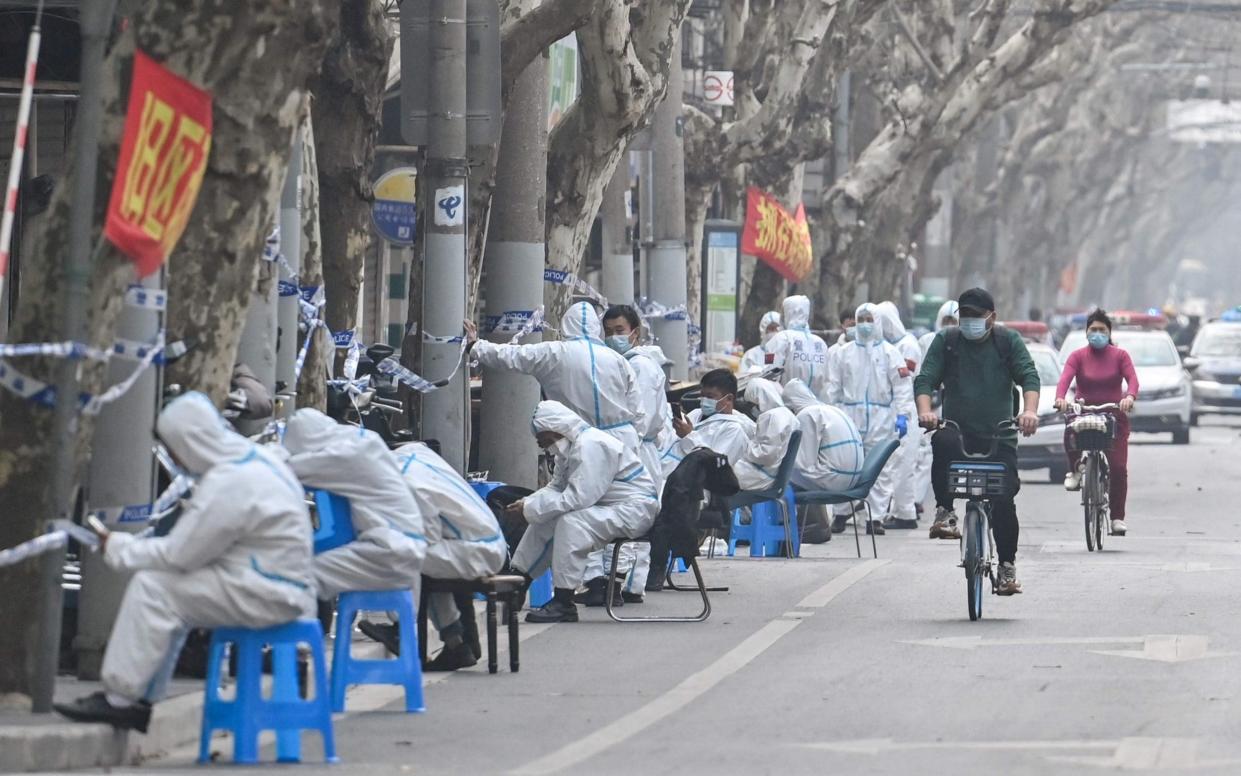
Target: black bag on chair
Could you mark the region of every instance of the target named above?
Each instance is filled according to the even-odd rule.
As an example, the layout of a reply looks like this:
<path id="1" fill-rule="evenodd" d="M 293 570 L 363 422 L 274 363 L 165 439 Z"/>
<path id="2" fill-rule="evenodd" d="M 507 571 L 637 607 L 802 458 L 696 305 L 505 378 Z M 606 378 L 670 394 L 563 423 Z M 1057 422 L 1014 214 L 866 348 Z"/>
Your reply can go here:
<path id="1" fill-rule="evenodd" d="M 524 535 L 527 525 L 524 520 L 513 518 L 505 514 L 505 508 L 515 502 L 535 492 L 524 487 L 504 485 L 494 489 L 487 495 L 486 502 L 498 521 L 508 546 L 510 558 Z M 508 572 L 508 562 L 506 561 L 504 572 Z"/>
<path id="2" fill-rule="evenodd" d="M 726 457 L 706 448 L 698 448 L 687 455 L 669 476 L 665 484 L 660 509 L 651 532 L 651 575 L 646 589 L 660 589 L 669 563 L 674 557 L 686 560 L 699 556 L 699 531 L 703 528 L 702 519 L 717 523 L 721 518 L 710 508 L 704 513 L 701 505 L 704 491 L 710 494 L 712 504 L 738 492 L 740 487 Z"/>

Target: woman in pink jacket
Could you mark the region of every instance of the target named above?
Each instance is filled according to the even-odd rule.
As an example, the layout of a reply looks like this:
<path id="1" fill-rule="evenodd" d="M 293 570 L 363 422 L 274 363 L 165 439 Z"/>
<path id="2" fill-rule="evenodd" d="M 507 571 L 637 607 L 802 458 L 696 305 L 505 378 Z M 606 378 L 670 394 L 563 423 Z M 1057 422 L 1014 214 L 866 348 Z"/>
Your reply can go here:
<path id="1" fill-rule="evenodd" d="M 1112 321 L 1105 311 L 1097 309 L 1087 318 L 1087 335 L 1088 345 L 1070 354 L 1058 383 L 1056 405 L 1061 412 L 1068 406 L 1065 397 L 1071 384 L 1076 380 L 1076 398 L 1080 403 L 1090 405 L 1118 403 L 1122 412 L 1115 413 L 1115 437 L 1112 449 L 1108 454 L 1110 477 L 1109 499 L 1113 534 L 1123 536 L 1128 528 L 1125 523 L 1128 473 L 1127 465 L 1130 425 L 1128 414 L 1133 408 L 1139 389 L 1138 379 L 1130 355 L 1111 341 Z M 1070 469 L 1065 479 L 1066 490 L 1080 490 L 1081 482 L 1078 466 L 1079 452 L 1070 448 L 1072 438 L 1066 428 L 1065 445 Z"/>

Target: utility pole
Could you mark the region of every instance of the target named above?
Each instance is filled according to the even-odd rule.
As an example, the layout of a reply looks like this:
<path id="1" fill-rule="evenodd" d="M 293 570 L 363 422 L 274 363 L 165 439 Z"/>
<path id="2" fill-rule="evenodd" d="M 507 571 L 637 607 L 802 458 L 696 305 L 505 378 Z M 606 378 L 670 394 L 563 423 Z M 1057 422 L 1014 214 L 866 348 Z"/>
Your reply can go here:
<path id="1" fill-rule="evenodd" d="M 105 406 L 98 417 L 89 469 L 88 503 L 91 511 L 104 511 L 104 520 L 112 531 L 138 532 L 147 526 L 145 505 L 149 505 L 155 497 L 155 463 L 151 453 L 154 442 L 154 427 L 160 403 L 161 374 L 157 368 L 151 368 L 119 399 Z M 100 553 L 84 553 L 81 558 L 81 586 L 78 602 L 78 627 L 74 642 L 78 677 L 87 680 L 99 679 L 103 655 L 129 578 L 128 574 L 107 568 Z M 162 328 L 162 312 L 126 306 L 122 311 L 118 325 L 118 338 L 137 342 L 151 342 Z M 116 384 L 127 378 L 138 365 L 114 358 L 108 366 L 109 384 Z M 141 285 L 151 289 L 162 289 L 164 272 L 145 277 Z"/>
<path id="2" fill-rule="evenodd" d="M 488 235 L 485 295 L 489 319 L 511 311 L 533 311 L 542 303 L 545 254 L 545 199 L 547 159 L 547 110 L 548 64 L 545 56 L 537 57 L 513 86 L 504 121 Z M 503 369 L 484 369 L 479 452 L 480 467 L 488 471 L 490 479 L 533 489 L 537 487 L 537 445 L 529 430 L 529 421 L 541 394 L 536 379 Z M 488 338 L 494 342 L 508 342 L 514 332 L 497 331 Z M 523 342 L 538 342 L 542 335 L 532 332 Z"/>
<path id="3" fill-rule="evenodd" d="M 423 322 L 427 333 L 446 336 L 460 332 L 466 312 L 466 277 L 467 133 L 466 0 L 432 0 L 430 17 L 431 63 L 426 77 L 430 84 L 428 166 L 427 184 L 431 191 L 430 212 L 424 217 Z M 439 440 L 444 459 L 460 472 L 466 472 L 469 437 L 468 373 L 463 367 L 446 386 L 423 397 L 422 437 Z M 423 342 L 421 373 L 429 380 L 441 380 L 456 368 L 459 351 L 458 344 Z"/>
<path id="4" fill-rule="evenodd" d="M 684 160 L 682 119 L 683 77 L 681 62 L 681 46 L 678 38 L 673 48 L 666 96 L 655 112 L 651 130 L 653 153 L 653 195 L 654 243 L 649 251 L 650 295 L 653 301 L 670 309 L 687 303 L 687 267 Z M 657 319 L 652 322 L 652 329 L 665 353 L 672 360 L 671 377 L 674 381 L 688 378 L 688 332 L 685 314 L 678 319 Z"/>
<path id="5" fill-rule="evenodd" d="M 71 200 L 69 248 L 65 261 L 65 295 L 63 340 L 81 342 L 87 340 L 92 264 L 97 257 L 92 255 L 99 133 L 102 121 L 102 72 L 107 39 L 116 0 L 98 0 L 80 5 L 80 27 L 82 39 L 80 90 L 72 141 L 75 149 L 74 188 Z M 70 516 L 76 502 L 77 487 L 76 452 L 80 359 L 63 359 L 58 373 L 53 438 L 58 446 L 50 484 L 52 513 L 49 518 Z M 31 686 L 32 708 L 35 713 L 50 713 L 58 664 L 63 601 L 61 583 L 65 554 L 63 549 L 45 553 L 41 558 L 42 603 L 38 631 L 39 650 L 35 653 Z M 101 255 L 105 245 L 100 234 L 93 253 Z"/>
<path id="6" fill-rule="evenodd" d="M 287 268 L 282 265 L 279 278 L 284 284 L 279 293 L 277 314 L 278 322 L 278 338 L 275 379 L 277 386 L 284 385 L 283 390 L 278 392 L 284 399 L 285 413 L 292 412 L 296 405 L 296 389 L 295 366 L 298 350 L 299 299 L 297 287 L 300 272 L 301 236 L 300 189 L 301 185 L 302 129 L 299 125 L 294 140 L 280 201 L 280 252 L 286 260 Z"/>
<path id="7" fill-rule="evenodd" d="M 624 152 L 611 181 L 605 191 L 601 208 L 602 224 L 602 293 L 612 304 L 632 304 L 634 300 L 634 265 L 632 245 L 628 233 L 628 209 L 626 205 L 626 195 L 629 191 L 629 152 Z"/>

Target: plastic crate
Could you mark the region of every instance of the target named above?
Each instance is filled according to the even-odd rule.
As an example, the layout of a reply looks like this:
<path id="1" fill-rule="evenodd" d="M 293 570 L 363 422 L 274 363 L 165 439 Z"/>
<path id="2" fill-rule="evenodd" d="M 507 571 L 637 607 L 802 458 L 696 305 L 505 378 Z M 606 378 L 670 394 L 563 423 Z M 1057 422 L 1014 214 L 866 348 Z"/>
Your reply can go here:
<path id="1" fill-rule="evenodd" d="M 950 463 L 948 473 L 948 486 L 953 498 L 1001 497 L 1006 495 L 1008 474 L 1006 466 L 1001 463 L 978 461 L 962 461 Z"/>

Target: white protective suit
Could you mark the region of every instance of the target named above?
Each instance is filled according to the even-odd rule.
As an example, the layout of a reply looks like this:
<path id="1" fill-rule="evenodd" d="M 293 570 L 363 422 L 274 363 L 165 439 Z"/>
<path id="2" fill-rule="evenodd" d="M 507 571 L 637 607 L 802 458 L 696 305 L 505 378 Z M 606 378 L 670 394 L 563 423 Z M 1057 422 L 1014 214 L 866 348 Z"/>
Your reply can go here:
<path id="1" fill-rule="evenodd" d="M 780 380 L 783 385 L 794 379 L 802 379 L 819 398 L 825 395 L 828 377 L 827 353 L 828 347 L 824 340 L 810 332 L 809 323 L 811 308 L 810 300 L 806 296 L 796 295 L 785 299 L 783 303 L 785 329 L 774 336 L 767 347 L 774 356 L 775 365 L 784 368 Z"/>
<path id="2" fill-rule="evenodd" d="M 423 443 L 410 443 L 390 453 L 403 480 L 402 485 L 413 498 L 433 540 L 428 548 L 421 572 L 430 578 L 474 580 L 493 575 L 500 571 L 508 554 L 507 544 L 493 512 L 462 477 L 442 458 Z M 450 593 L 438 593 L 430 596 L 428 617 L 438 630 L 459 621 L 460 613 Z"/>
<path id="3" fill-rule="evenodd" d="M 856 426 L 845 412 L 836 407 L 819 402 L 801 381 L 794 381 L 785 386 L 783 394 L 786 405 L 795 412 L 802 437 L 796 465 L 792 478 L 795 484 L 809 490 L 845 491 L 855 485 L 863 467 L 864 457 L 864 445 Z M 845 505 L 842 512 L 849 512 Z"/>
<path id="4" fill-rule="evenodd" d="M 385 441 L 374 432 L 358 427 L 340 424 L 313 408 L 298 410 L 288 422 L 284 442 L 290 456 L 288 464 L 305 487 L 330 491 L 349 500 L 355 540 L 314 557 L 313 568 L 319 598 L 329 600 L 343 592 L 356 591 L 414 589 L 418 585 L 424 558 L 439 526 L 428 526 L 402 479 Z"/>
<path id="5" fill-rule="evenodd" d="M 701 409 L 694 409 L 686 416 L 694 429 L 684 438 L 673 437 L 674 441 L 664 454 L 662 463 L 665 479 L 691 451 L 699 447 L 706 447 L 728 458 L 730 466 L 735 466 L 745 454 L 756 429 L 755 423 L 747 417 L 735 411 L 727 414 L 717 412 L 703 419 Z"/>
<path id="6" fill-rule="evenodd" d="M 750 378 L 744 393 L 745 399 L 757 405 L 760 412 L 756 425 L 756 430 L 743 455 L 733 468 L 742 490 L 749 491 L 766 490 L 774 485 L 776 473 L 787 452 L 790 436 L 798 427 L 798 421 L 794 413 L 784 405 L 779 384 L 760 378 Z"/>
<path id="7" fill-rule="evenodd" d="M 102 679 L 106 690 L 133 700 L 158 700 L 172 671 L 186 631 L 193 627 L 271 627 L 315 614 L 315 594 L 311 570 L 312 529 L 301 485 L 279 456 L 235 433 L 204 394 L 193 392 L 173 400 L 159 416 L 156 433 L 181 466 L 200 479 L 175 526 L 166 536 L 146 538 L 115 531 L 107 541 L 104 560 L 111 569 L 136 572 L 128 584 L 103 660 Z"/>
<path id="8" fill-rule="evenodd" d="M 916 503 L 925 503 L 931 491 L 931 471 L 933 456 L 930 434 L 924 433 L 921 436 L 913 477 L 913 485 Z M 941 305 L 932 330 L 919 339 L 920 350 L 924 359 L 938 331 L 944 328 L 942 320 L 949 316 L 959 320 L 959 304 L 954 300 L 950 300 Z"/>
<path id="9" fill-rule="evenodd" d="M 767 329 L 772 324 L 781 325 L 781 313 L 774 311 L 769 311 L 762 316 L 759 324 L 760 344 L 745 351 L 741 360 L 740 373 L 762 372 L 767 366 L 766 359 L 768 352 L 767 347 L 772 338 L 780 332 L 768 333 Z"/>
<path id="10" fill-rule="evenodd" d="M 867 453 L 886 442 L 897 438 L 896 419 L 913 401 L 912 378 L 899 351 L 883 338 L 881 319 L 876 313 L 876 305 L 866 303 L 857 308 L 857 316 L 867 313 L 875 317 L 875 334 L 864 342 L 860 334 L 855 341 L 844 346 L 832 364 L 827 402 L 843 409 L 851 418 L 861 434 Z M 888 506 L 894 490 L 897 473 L 894 460 L 890 459 L 870 493 L 870 506 L 875 519 L 879 520 L 888 513 Z"/>
<path id="11" fill-rule="evenodd" d="M 534 432 L 549 431 L 562 435 L 569 443 L 566 453 L 557 453 L 555 471 L 551 483 L 523 499 L 523 514 L 529 525 L 513 557 L 512 566 L 536 578 L 551 564 L 554 588 L 576 590 L 583 582 L 590 553 L 621 537 L 637 537 L 649 531 L 658 511 L 659 499 L 652 477 L 646 472 L 635 450 L 620 443 L 616 438 L 589 425 L 560 402 L 541 401 L 532 420 Z"/>
<path id="12" fill-rule="evenodd" d="M 907 433 L 901 440 L 901 445 L 892 462 L 897 467 L 891 513 L 894 517 L 905 520 L 917 520 L 916 506 L 917 498 L 914 475 L 918 460 L 924 430 L 918 425 L 916 405 L 912 400 L 906 406 L 898 408 L 898 414 L 904 414 L 907 419 Z M 899 350 L 910 374 L 916 377 L 922 361 L 922 352 L 916 338 L 907 332 L 900 318 L 899 311 L 894 303 L 886 301 L 877 305 L 876 320 L 882 324 L 885 339 Z"/>
<path id="13" fill-rule="evenodd" d="M 547 398 L 565 405 L 594 427 L 608 432 L 636 450 L 640 443 L 637 428 L 643 426 L 642 405 L 635 375 L 624 358 L 602 342 L 602 323 L 590 302 L 578 302 L 569 307 L 560 322 L 561 340 L 523 345 L 501 345 L 479 340 L 470 351 L 483 367 L 507 369 L 536 377 Z"/>

